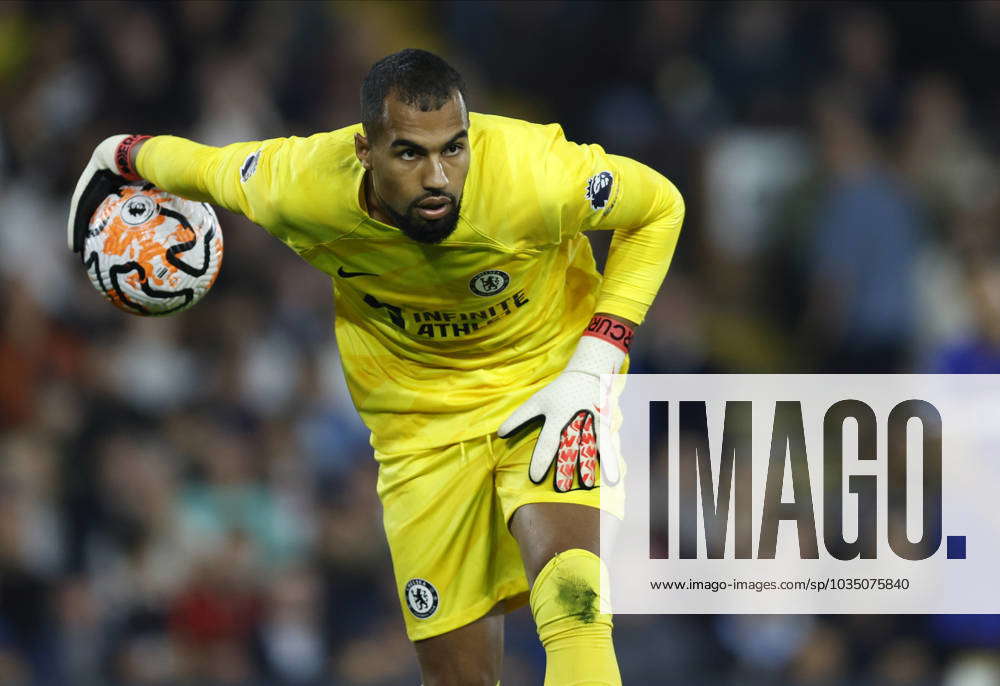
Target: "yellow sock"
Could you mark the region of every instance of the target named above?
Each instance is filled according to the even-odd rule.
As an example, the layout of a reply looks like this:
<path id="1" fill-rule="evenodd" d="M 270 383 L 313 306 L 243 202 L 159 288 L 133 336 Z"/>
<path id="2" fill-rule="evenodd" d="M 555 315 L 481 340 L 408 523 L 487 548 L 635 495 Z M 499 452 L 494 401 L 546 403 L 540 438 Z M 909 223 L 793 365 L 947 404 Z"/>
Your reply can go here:
<path id="1" fill-rule="evenodd" d="M 622 686 L 612 640 L 612 615 L 603 611 L 599 599 L 602 574 L 606 577 L 607 571 L 599 557 L 586 550 L 572 549 L 556 556 L 546 564 L 536 579 L 530 594 L 530 604 L 540 640 L 545 648 L 547 659 L 544 686 Z"/>

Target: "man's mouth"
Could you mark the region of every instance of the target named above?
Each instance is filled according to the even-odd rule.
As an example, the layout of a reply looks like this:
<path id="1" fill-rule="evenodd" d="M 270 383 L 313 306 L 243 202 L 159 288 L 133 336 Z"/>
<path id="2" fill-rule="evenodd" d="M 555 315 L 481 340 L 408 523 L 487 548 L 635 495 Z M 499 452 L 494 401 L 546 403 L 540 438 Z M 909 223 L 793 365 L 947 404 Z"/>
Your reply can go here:
<path id="1" fill-rule="evenodd" d="M 419 203 L 416 208 L 418 214 L 425 220 L 435 220 L 444 217 L 451 209 L 452 204 L 449 198 L 445 197 L 427 198 Z"/>

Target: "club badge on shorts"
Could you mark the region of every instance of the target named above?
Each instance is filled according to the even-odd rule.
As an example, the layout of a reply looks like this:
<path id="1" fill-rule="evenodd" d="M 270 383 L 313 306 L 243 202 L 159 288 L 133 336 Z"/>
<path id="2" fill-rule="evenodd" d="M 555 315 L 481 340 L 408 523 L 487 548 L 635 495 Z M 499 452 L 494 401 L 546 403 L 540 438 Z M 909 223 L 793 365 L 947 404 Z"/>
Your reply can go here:
<path id="1" fill-rule="evenodd" d="M 407 606 L 413 615 L 419 619 L 427 619 L 435 613 L 439 604 L 439 597 L 436 588 L 428 581 L 418 578 L 413 578 L 407 582 L 404 591 Z"/>

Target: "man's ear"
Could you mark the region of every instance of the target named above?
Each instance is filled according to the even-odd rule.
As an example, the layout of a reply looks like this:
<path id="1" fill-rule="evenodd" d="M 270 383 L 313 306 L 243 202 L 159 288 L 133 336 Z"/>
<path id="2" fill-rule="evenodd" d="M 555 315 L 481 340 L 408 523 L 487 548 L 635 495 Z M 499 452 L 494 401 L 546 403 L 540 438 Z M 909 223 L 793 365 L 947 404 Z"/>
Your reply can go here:
<path id="1" fill-rule="evenodd" d="M 364 169 L 369 171 L 371 168 L 370 155 L 370 147 L 368 138 L 356 132 L 355 139 L 354 138 L 356 154 Z"/>

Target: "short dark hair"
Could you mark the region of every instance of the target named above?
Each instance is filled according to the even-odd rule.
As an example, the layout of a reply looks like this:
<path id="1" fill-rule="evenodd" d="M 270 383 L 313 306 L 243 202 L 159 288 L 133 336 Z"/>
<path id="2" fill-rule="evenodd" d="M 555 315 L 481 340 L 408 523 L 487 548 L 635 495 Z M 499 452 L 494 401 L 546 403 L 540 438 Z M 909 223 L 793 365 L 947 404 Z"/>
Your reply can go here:
<path id="1" fill-rule="evenodd" d="M 367 136 L 371 137 L 381 134 L 385 99 L 392 94 L 406 104 L 427 111 L 441 109 L 457 90 L 465 101 L 465 85 L 461 75 L 442 58 L 425 50 L 415 49 L 405 49 L 383 58 L 374 64 L 362 83 L 361 92 L 361 118 Z"/>

